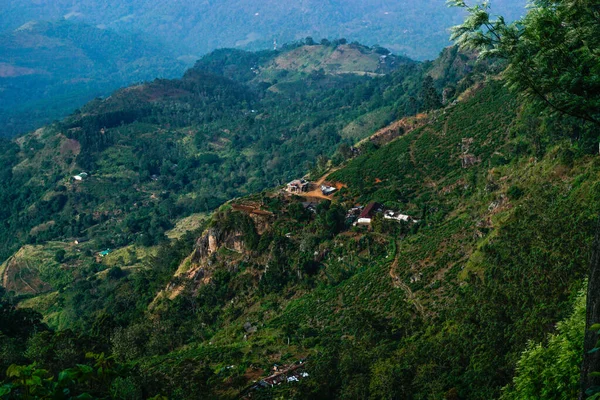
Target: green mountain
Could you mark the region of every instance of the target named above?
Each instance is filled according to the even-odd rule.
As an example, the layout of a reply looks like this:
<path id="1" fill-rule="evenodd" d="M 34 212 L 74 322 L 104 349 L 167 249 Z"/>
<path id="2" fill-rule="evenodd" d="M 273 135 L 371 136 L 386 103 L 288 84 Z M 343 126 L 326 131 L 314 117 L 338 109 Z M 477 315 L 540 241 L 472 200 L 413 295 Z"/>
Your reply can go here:
<path id="1" fill-rule="evenodd" d="M 93 101 L 68 118 L 10 142 L 4 142 L 3 161 L 6 186 L 2 193 L 2 224 L 1 252 L 3 259 L 24 243 L 32 244 L 93 234 L 97 229 L 108 242 L 99 244 L 116 247 L 138 241 L 149 244 L 158 242 L 177 219 L 195 212 L 208 212 L 231 198 L 256 192 L 305 172 L 319 155 L 332 155 L 341 142 L 351 143 L 368 135 L 392 121 L 408 107 L 421 106 L 419 79 L 427 67 L 406 59 L 382 54 L 382 50 L 355 45 L 333 44 L 329 46 L 300 46 L 277 52 L 247 53 L 239 51 L 222 51 L 207 56 L 178 80 L 157 80 L 117 91 L 107 98 Z M 303 53 L 302 64 L 329 65 L 325 69 L 284 65 L 299 53 Z M 354 62 L 331 63 L 331 57 L 341 53 L 352 54 Z M 90 174 L 84 182 L 77 181 L 72 177 L 81 172 Z M 218 69 L 227 70 L 228 77 L 214 74 Z M 154 226 L 150 235 L 149 223 Z"/>
<path id="2" fill-rule="evenodd" d="M 584 291 L 594 226 L 600 210 L 600 165 L 597 152 L 597 130 L 568 117 L 546 114 L 509 91 L 500 81 L 503 63 L 475 63 L 473 56 L 448 47 L 434 62 L 419 63 L 387 54 L 383 49 L 336 42 L 325 46 L 291 46 L 283 50 L 254 53 L 226 49 L 205 56 L 179 80 L 160 80 L 119 90 L 107 99 L 93 101 L 69 118 L 2 145 L 2 210 L 2 300 L 1 371 L 11 366 L 1 393 L 17 398 L 29 386 L 42 393 L 87 393 L 96 398 L 276 398 L 475 399 L 576 398 L 579 388 Z M 307 192 L 288 189 L 287 182 L 304 177 L 312 183 Z M 337 188 L 334 194 L 324 194 L 321 185 Z M 20 384 L 23 377 L 32 379 L 30 386 Z"/>
<path id="3" fill-rule="evenodd" d="M 244 49 L 259 49 L 272 48 L 274 39 L 281 44 L 311 36 L 316 39 L 349 37 L 369 45 L 378 44 L 416 59 L 432 59 L 436 57 L 440 49 L 450 44 L 446 30 L 462 21 L 463 15 L 458 10 L 447 8 L 444 1 L 336 0 L 319 1 L 309 0 L 297 2 L 233 0 L 219 1 L 191 0 L 180 2 L 165 0 L 78 0 L 40 0 L 33 2 L 26 0 L 4 0 L 0 6 L 0 30 L 13 29 L 31 20 L 67 18 L 122 31 L 142 32 L 171 45 L 184 54 L 204 54 L 218 48 L 233 47 Z M 525 0 L 498 0 L 493 2 L 494 11 L 512 20 L 521 16 L 525 10 Z"/>
<path id="4" fill-rule="evenodd" d="M 30 22 L 14 30 L 0 35 L 0 136 L 10 137 L 35 129 L 56 119 L 62 118 L 95 97 L 108 95 L 112 90 L 134 83 L 161 77 L 169 78 L 182 75 L 186 64 L 176 60 L 174 55 L 162 46 L 148 42 L 138 35 L 120 34 L 83 24 L 62 20 L 57 22 Z"/>

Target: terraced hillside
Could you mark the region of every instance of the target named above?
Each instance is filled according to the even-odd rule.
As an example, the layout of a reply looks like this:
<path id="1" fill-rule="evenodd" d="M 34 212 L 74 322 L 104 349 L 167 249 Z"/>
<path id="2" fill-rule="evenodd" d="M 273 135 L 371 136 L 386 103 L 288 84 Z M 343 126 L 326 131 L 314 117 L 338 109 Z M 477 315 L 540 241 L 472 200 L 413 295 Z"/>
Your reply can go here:
<path id="1" fill-rule="evenodd" d="M 296 398 L 355 396 L 430 398 L 455 395 L 459 398 L 496 398 L 514 374 L 516 362 L 530 341 L 541 342 L 554 331 L 556 322 L 571 315 L 571 304 L 583 286 L 596 215 L 600 167 L 596 156 L 566 158 L 570 150 L 559 142 L 548 146 L 544 155 L 531 155 L 529 115 L 507 91 L 491 79 L 473 89 L 468 99 L 429 116 L 429 123 L 355 159 L 326 179 L 346 184 L 332 202 L 321 202 L 313 213 L 302 206 L 303 199 L 277 190 L 231 202 L 213 216 L 209 229 L 198 239 L 193 255 L 180 266 L 187 272 L 185 280 L 176 277 L 177 291 L 158 295 L 151 312 L 166 317 L 175 313 L 189 322 L 184 337 L 199 335 L 185 350 L 143 361 L 148 373 L 161 375 L 183 366 L 185 360 L 206 363 L 217 373 L 206 381 L 211 387 L 224 378 L 226 391 L 218 395 L 236 397 L 239 390 L 263 398 L 283 397 Z M 376 217 L 369 229 L 352 226 L 345 216 L 349 207 L 374 201 L 413 216 L 418 222 L 403 224 Z M 267 381 L 271 364 L 288 365 L 305 358 L 309 378 L 272 388 L 253 387 L 251 380 L 261 376 Z M 266 224 L 236 205 L 250 202 L 274 215 Z M 199 301 L 203 310 L 183 317 L 193 301 Z M 567 390 L 577 393 L 576 378 Z M 144 321 L 130 329 L 143 329 Z M 234 368 L 226 371 L 220 368 L 231 364 Z"/>

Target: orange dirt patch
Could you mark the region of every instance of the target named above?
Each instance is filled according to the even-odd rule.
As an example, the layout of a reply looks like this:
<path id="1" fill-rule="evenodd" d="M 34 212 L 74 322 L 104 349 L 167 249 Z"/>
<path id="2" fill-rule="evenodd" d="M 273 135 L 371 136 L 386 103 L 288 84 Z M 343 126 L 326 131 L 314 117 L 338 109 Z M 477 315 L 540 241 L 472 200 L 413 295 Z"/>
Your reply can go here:
<path id="1" fill-rule="evenodd" d="M 339 190 L 347 186 L 340 182 L 326 182 L 327 177 L 338 170 L 340 168 L 334 168 L 316 181 L 311 184 L 311 190 L 307 192 L 297 193 L 295 195 L 309 199 L 309 201 L 318 200 L 332 200 L 335 193 L 328 196 L 324 196 L 320 188 L 321 184 L 326 184 L 330 186 L 335 187 Z"/>
<path id="2" fill-rule="evenodd" d="M 253 214 L 267 216 L 271 216 L 273 215 L 270 211 L 261 210 L 259 206 L 255 205 L 243 204 L 232 204 L 232 208 L 236 211 L 240 211 L 249 214 Z"/>

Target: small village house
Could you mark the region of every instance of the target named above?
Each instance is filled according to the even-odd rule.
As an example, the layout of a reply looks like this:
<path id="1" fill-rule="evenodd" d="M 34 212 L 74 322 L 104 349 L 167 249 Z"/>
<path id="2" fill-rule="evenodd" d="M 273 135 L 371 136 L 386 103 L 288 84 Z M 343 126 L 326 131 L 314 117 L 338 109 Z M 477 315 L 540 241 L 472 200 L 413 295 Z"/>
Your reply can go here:
<path id="1" fill-rule="evenodd" d="M 367 205 L 360 214 L 358 219 L 356 223 L 358 225 L 370 225 L 373 217 L 376 213 L 381 212 L 381 204 L 373 202 Z"/>
<path id="2" fill-rule="evenodd" d="M 88 174 L 85 172 L 83 172 L 74 176 L 73 177 L 74 180 L 79 181 L 83 181 L 86 177 L 87 179 Z"/>
<path id="3" fill-rule="evenodd" d="M 323 185 L 320 186 L 321 191 L 323 195 L 328 196 L 332 194 L 337 191 L 337 188 L 323 184 Z"/>
<path id="4" fill-rule="evenodd" d="M 302 206 L 307 210 L 313 213 L 316 213 L 318 204 L 317 202 L 302 202 Z"/>
<path id="5" fill-rule="evenodd" d="M 401 214 L 400 212 L 395 212 L 391 210 L 387 210 L 384 214 L 384 219 L 393 220 L 400 222 L 409 222 L 414 221 L 412 217 L 408 215 Z"/>
<path id="6" fill-rule="evenodd" d="M 295 180 L 287 184 L 287 191 L 290 193 L 298 193 L 307 192 L 309 189 L 310 183 L 304 179 L 300 179 L 302 180 Z"/>
<path id="7" fill-rule="evenodd" d="M 107 249 L 103 251 L 102 251 L 99 253 L 100 257 L 105 257 L 111 253 L 112 251 L 111 249 Z"/>

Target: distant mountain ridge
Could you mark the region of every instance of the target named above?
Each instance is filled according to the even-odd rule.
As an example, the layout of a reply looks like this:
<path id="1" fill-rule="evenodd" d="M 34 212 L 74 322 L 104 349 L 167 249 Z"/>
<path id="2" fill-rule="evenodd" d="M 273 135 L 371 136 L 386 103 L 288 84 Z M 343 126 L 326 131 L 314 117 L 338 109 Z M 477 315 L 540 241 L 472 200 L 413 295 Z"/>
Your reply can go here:
<path id="1" fill-rule="evenodd" d="M 316 39 L 345 37 L 368 45 L 379 44 L 396 52 L 418 59 L 434 59 L 442 48 L 450 44 L 448 38 L 448 28 L 460 22 L 463 17 L 457 9 L 448 9 L 443 0 L 407 1 L 377 0 L 366 1 L 358 0 L 329 0 L 325 1 L 307 0 L 295 2 L 235 0 L 208 1 L 204 0 L 192 0 L 181 2 L 166 0 L 106 0 L 102 1 L 86 0 L 75 2 L 68 0 L 42 0 L 34 2 L 23 0 L 5 0 L 0 7 L 0 31 L 15 28 L 31 20 L 44 19 L 68 18 L 122 31 L 130 30 L 154 36 L 176 47 L 178 51 L 202 54 L 224 46 L 252 49 L 272 48 L 274 40 L 280 44 L 312 36 Z M 524 14 L 525 0 L 498 0 L 493 2 L 493 11 L 512 19 Z"/>
<path id="2" fill-rule="evenodd" d="M 99 95 L 107 95 L 113 90 L 132 83 L 162 77 L 168 78 L 178 76 L 184 71 L 186 64 L 176 60 L 174 55 L 160 45 L 148 42 L 137 35 L 115 33 L 109 30 L 104 30 L 82 23 L 63 20 L 55 22 L 29 22 L 14 30 L 0 35 L 0 136 L 10 136 L 36 128 L 55 119 L 61 118 L 81 105 Z"/>

